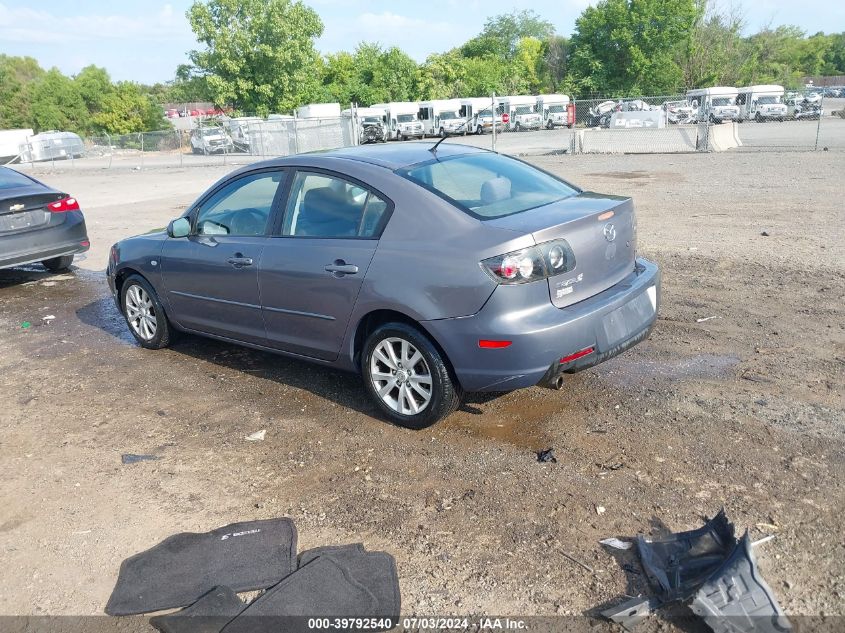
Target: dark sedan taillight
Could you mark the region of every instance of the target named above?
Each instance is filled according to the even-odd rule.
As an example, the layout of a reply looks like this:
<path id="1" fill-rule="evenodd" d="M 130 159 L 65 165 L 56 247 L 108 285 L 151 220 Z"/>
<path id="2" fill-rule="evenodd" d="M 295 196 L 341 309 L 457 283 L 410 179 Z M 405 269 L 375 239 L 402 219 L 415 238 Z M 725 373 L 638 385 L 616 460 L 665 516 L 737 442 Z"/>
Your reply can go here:
<path id="1" fill-rule="evenodd" d="M 72 197 L 66 197 L 47 205 L 47 208 L 54 213 L 60 213 L 78 210 L 81 210 L 77 200 Z"/>

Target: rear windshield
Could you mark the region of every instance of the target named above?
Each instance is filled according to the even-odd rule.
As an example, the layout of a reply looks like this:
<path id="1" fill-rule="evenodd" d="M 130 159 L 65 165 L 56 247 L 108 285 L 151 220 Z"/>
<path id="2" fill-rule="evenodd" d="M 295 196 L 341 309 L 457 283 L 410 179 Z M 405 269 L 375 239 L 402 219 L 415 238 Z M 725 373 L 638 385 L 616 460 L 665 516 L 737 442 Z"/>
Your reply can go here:
<path id="1" fill-rule="evenodd" d="M 560 180 L 527 164 L 512 158 L 493 153 L 482 153 L 434 160 L 414 166 L 398 173 L 443 197 L 471 215 L 482 220 L 500 218 L 558 201 L 579 193 L 575 188 Z"/>
<path id="2" fill-rule="evenodd" d="M 32 185 L 34 184 L 32 180 L 12 169 L 6 168 L 0 168 L 0 189 L 7 189 Z"/>

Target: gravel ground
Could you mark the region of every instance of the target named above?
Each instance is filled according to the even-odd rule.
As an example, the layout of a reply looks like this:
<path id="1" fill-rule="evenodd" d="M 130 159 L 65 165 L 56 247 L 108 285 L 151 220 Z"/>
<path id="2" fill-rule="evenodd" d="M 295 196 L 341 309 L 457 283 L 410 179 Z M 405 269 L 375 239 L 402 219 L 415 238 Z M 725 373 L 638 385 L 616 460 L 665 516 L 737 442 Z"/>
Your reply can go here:
<path id="1" fill-rule="evenodd" d="M 660 262 L 664 273 L 663 313 L 650 340 L 618 358 L 571 378 L 562 392 L 534 388 L 497 396 L 472 396 L 453 417 L 423 432 L 401 430 L 378 419 L 353 376 L 200 338 L 185 337 L 171 349 L 153 353 L 135 346 L 108 294 L 102 272 L 108 247 L 115 239 L 163 225 L 226 169 L 78 170 L 43 175 L 45 180 L 77 195 L 87 213 L 93 249 L 70 275 L 49 275 L 37 268 L 0 272 L 0 457 L 0 552 L 0 614 L 101 614 L 123 559 L 178 531 L 204 531 L 228 522 L 285 515 L 296 519 L 301 547 L 360 541 L 397 558 L 405 614 L 586 615 L 624 595 L 648 591 L 632 554 L 603 550 L 598 539 L 697 527 L 723 505 L 740 531 L 777 537 L 756 550 L 761 571 L 789 615 L 844 615 L 845 555 L 841 524 L 845 478 L 845 240 L 840 191 L 845 158 L 842 152 L 783 154 L 769 152 L 636 157 L 539 157 L 531 160 L 589 189 L 633 196 L 638 206 L 641 254 Z M 153 453 L 157 460 L 123 466 L 122 453 Z M 538 464 L 535 450 L 554 447 L 558 463 Z M 266 428 L 264 442 L 245 441 L 245 435 Z"/>

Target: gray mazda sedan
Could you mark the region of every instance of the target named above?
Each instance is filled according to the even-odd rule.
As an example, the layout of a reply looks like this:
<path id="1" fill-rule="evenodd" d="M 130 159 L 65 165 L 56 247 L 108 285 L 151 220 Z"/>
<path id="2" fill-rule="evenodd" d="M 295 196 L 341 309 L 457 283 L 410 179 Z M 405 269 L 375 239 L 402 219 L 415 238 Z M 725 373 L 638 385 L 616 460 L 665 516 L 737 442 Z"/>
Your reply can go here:
<path id="1" fill-rule="evenodd" d="M 165 348 L 181 330 L 361 373 L 365 390 L 388 420 L 413 429 L 426 426 L 454 412 L 464 392 L 512 390 L 538 384 L 561 389 L 564 375 L 597 365 L 647 338 L 656 320 L 660 297 L 660 275 L 657 265 L 636 256 L 636 223 L 632 199 L 583 191 L 518 159 L 462 145 L 417 143 L 349 148 L 269 160 L 240 169 L 217 182 L 163 231 L 126 239 L 112 246 L 107 273 L 111 291 L 139 345 L 152 349 Z"/>

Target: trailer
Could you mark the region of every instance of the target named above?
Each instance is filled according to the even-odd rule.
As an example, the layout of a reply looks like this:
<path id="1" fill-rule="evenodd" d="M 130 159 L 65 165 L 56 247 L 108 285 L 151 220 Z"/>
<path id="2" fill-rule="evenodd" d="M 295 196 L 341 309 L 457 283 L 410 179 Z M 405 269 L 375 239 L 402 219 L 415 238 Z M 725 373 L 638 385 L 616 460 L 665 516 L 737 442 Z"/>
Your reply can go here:
<path id="1" fill-rule="evenodd" d="M 739 117 L 740 122 L 753 119 L 758 122 L 774 120 L 784 121 L 787 115 L 788 108 L 784 100 L 785 91 L 783 86 L 777 85 L 755 85 L 738 88 L 737 104 L 740 110 Z"/>
<path id="2" fill-rule="evenodd" d="M 387 120 L 387 134 L 389 140 L 404 140 L 408 138 L 420 138 L 425 136 L 423 126 L 418 117 L 419 111 L 419 102 L 391 102 L 370 105 L 370 107 L 382 109 L 386 112 Z"/>
<path id="3" fill-rule="evenodd" d="M 21 158 L 21 162 L 35 162 L 83 157 L 84 152 L 84 144 L 81 138 L 75 133 L 52 130 L 30 136 L 24 143 L 19 146 L 19 151 Z"/>
<path id="4" fill-rule="evenodd" d="M 13 160 L 19 156 L 22 146 L 26 144 L 27 138 L 33 135 L 33 129 L 10 129 L 8 130 L 0 130 L 0 163 L 4 163 Z"/>
<path id="5" fill-rule="evenodd" d="M 695 118 L 697 122 L 709 121 L 713 123 L 721 123 L 727 120 L 735 121 L 739 119 L 739 108 L 736 104 L 738 90 L 734 87 L 717 86 L 708 88 L 690 90 L 686 93 L 686 97 L 695 110 Z"/>
<path id="6" fill-rule="evenodd" d="M 498 105 L 502 114 L 506 113 L 509 115 L 509 119 L 505 126 L 506 131 L 520 131 L 526 129 L 539 129 L 541 126 L 541 116 L 537 111 L 537 97 L 525 95 L 515 95 L 511 96 L 505 96 L 497 98 Z"/>
<path id="7" fill-rule="evenodd" d="M 466 121 L 459 113 L 461 106 L 461 101 L 457 99 L 449 99 L 419 102 L 419 119 L 423 126 L 424 135 L 445 137 L 449 135 L 466 134 L 467 128 Z"/>
<path id="8" fill-rule="evenodd" d="M 547 95 L 538 95 L 536 101 L 536 111 L 540 114 L 542 123 L 547 129 L 552 129 L 555 127 L 572 127 L 574 123 L 574 111 L 571 118 L 569 111 L 570 98 L 566 95 L 560 94 L 549 94 Z"/>

